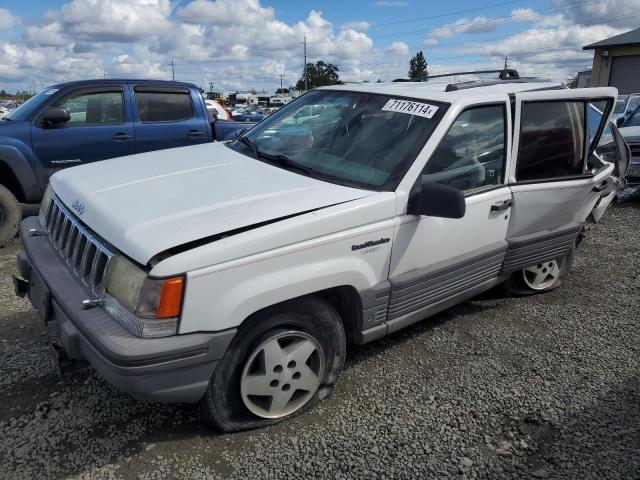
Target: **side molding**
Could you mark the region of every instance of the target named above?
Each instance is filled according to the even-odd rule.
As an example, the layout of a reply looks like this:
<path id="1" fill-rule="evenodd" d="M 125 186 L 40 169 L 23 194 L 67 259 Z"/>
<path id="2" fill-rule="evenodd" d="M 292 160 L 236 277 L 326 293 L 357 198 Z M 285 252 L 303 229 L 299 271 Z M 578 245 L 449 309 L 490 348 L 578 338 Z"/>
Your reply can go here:
<path id="1" fill-rule="evenodd" d="M 551 232 L 536 233 L 514 238 L 508 240 L 508 247 L 502 269 L 503 273 L 509 273 L 526 268 L 541 262 L 552 260 L 567 254 L 575 243 L 582 229 L 582 224 L 566 226 Z"/>

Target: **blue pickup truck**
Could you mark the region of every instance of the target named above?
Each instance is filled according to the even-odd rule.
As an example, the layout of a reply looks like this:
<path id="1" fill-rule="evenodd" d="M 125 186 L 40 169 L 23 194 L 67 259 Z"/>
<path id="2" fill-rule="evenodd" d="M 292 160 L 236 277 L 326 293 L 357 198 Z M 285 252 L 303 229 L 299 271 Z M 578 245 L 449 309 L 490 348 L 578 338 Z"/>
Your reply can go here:
<path id="1" fill-rule="evenodd" d="M 208 113 L 200 89 L 193 84 L 167 81 L 102 79 L 71 82 L 51 86 L 29 100 L 0 120 L 0 246 L 15 235 L 22 213 L 20 204 L 36 204 L 40 202 L 50 176 L 58 170 L 86 163 L 148 151 L 191 145 L 230 138 L 252 125 L 245 122 L 215 121 Z"/>

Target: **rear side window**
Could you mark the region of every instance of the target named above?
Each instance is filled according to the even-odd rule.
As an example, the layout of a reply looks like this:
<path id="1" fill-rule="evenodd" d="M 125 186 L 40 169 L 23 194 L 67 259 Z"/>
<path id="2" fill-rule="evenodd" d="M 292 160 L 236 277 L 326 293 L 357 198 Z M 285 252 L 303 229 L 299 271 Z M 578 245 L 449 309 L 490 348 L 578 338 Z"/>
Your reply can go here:
<path id="1" fill-rule="evenodd" d="M 524 181 L 550 179 L 582 175 L 584 171 L 583 157 L 585 145 L 585 107 L 583 102 L 559 101 L 552 102 L 531 102 L 522 104 L 520 137 L 516 171 L 516 177 L 518 181 Z"/>
<path id="2" fill-rule="evenodd" d="M 427 163 L 423 172 L 423 180 L 447 185 L 469 193 L 487 189 L 503 183 L 505 155 L 505 105 L 494 105 L 473 108 L 462 112 L 455 121 Z"/>
<path id="3" fill-rule="evenodd" d="M 139 119 L 145 123 L 172 122 L 188 119 L 194 117 L 194 112 L 189 91 L 183 92 L 135 91 L 135 96 Z"/>

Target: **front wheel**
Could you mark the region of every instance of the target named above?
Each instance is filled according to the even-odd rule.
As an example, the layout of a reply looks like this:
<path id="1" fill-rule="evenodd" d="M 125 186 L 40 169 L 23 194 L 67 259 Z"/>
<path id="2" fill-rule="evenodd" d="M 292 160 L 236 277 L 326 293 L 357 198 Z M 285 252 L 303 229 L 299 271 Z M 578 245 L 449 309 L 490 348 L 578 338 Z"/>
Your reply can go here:
<path id="1" fill-rule="evenodd" d="M 309 297 L 291 301 L 279 306 L 268 309 L 247 320 L 240 328 L 236 337 L 215 370 L 201 404 L 205 418 L 216 427 L 224 431 L 238 431 L 267 426 L 307 411 L 331 393 L 343 367 L 346 349 L 346 338 L 341 319 L 333 307 L 321 298 Z"/>
<path id="2" fill-rule="evenodd" d="M 15 196 L 5 187 L 0 184 L 0 247 L 2 247 L 8 243 L 17 233 L 22 214 L 20 206 Z"/>
<path id="3" fill-rule="evenodd" d="M 575 246 L 567 254 L 561 257 L 536 264 L 519 271 L 514 272 L 504 285 L 507 292 L 511 294 L 520 295 L 531 295 L 531 294 L 548 292 L 559 287 L 571 269 L 575 252 Z"/>

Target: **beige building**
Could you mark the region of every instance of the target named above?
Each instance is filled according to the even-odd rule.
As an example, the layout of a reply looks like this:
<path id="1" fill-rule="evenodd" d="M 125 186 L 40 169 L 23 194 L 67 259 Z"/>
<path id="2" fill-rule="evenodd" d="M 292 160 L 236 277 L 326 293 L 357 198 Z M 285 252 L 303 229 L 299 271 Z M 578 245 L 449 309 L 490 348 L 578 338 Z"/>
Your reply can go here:
<path id="1" fill-rule="evenodd" d="M 610 86 L 617 87 L 621 94 L 640 92 L 640 28 L 583 47 L 584 50 L 594 50 L 594 55 L 591 82 L 591 87 Z"/>

